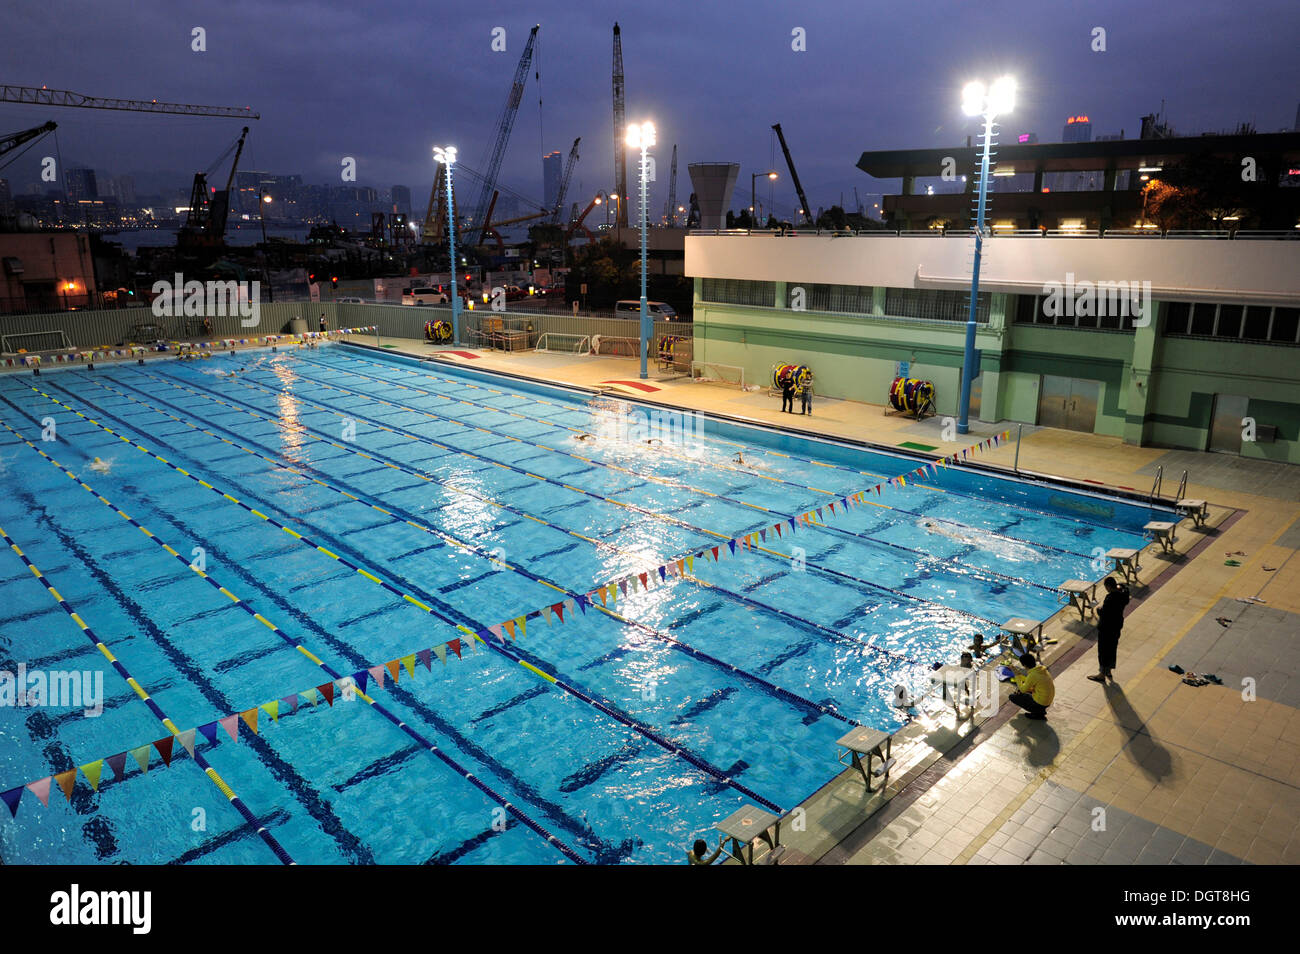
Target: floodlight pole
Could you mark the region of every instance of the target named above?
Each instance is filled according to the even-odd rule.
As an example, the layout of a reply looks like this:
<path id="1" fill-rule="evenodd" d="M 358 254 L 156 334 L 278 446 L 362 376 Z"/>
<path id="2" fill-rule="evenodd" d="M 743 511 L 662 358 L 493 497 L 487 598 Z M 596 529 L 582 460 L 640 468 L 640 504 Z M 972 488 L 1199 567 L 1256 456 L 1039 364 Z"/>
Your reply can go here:
<path id="1" fill-rule="evenodd" d="M 974 236 L 975 243 L 970 294 L 970 301 L 966 330 L 957 432 L 961 434 L 968 433 L 969 404 L 973 380 L 978 375 L 980 355 L 975 346 L 976 342 L 978 293 L 987 197 L 987 189 L 990 161 L 990 146 L 993 117 L 991 110 L 985 109 L 984 116 L 983 144 L 977 206 L 977 218 Z"/>

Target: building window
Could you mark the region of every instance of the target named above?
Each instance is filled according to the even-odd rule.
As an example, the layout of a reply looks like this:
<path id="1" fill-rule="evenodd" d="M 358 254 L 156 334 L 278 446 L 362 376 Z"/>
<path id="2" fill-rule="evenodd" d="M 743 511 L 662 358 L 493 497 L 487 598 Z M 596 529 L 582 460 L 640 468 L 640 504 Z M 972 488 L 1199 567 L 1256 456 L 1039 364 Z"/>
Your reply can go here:
<path id="1" fill-rule="evenodd" d="M 701 281 L 701 300 L 707 302 L 768 307 L 775 307 L 775 285 L 771 282 L 706 278 Z"/>
<path id="2" fill-rule="evenodd" d="M 1125 332 L 1133 332 L 1133 317 L 1129 315 L 1108 315 L 1048 314 L 1047 309 L 1048 295 L 1020 295 L 1017 300 L 1014 315 L 1015 323 Z"/>
<path id="3" fill-rule="evenodd" d="M 866 315 L 871 315 L 873 304 L 873 290 L 870 286 L 792 283 L 787 287 L 787 292 L 796 287 L 804 288 L 806 295 L 805 308 L 810 311 Z"/>
<path id="4" fill-rule="evenodd" d="M 1164 335 L 1295 345 L 1300 342 L 1300 309 L 1263 306 L 1259 305 L 1222 304 L 1209 302 L 1175 302 L 1165 304 Z"/>
<path id="5" fill-rule="evenodd" d="M 886 316 L 945 321 L 966 321 L 969 313 L 969 292 L 887 288 L 886 292 L 884 310 Z M 988 324 L 992 293 L 982 293 L 977 297 L 976 322 L 982 324 Z"/>

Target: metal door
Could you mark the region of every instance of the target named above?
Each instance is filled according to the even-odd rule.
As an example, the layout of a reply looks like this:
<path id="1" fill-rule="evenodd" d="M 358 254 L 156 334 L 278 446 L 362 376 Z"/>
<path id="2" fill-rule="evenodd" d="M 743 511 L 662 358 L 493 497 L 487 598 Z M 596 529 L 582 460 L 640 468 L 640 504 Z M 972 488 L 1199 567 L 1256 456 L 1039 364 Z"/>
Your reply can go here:
<path id="1" fill-rule="evenodd" d="M 1070 397 L 1067 406 L 1067 419 L 1064 426 L 1068 429 L 1090 433 L 1094 432 L 1100 388 L 1099 382 L 1085 379 L 1071 379 Z"/>
<path id="2" fill-rule="evenodd" d="M 1242 420 L 1247 416 L 1248 406 L 1248 398 L 1244 396 L 1225 394 L 1216 394 L 1213 409 L 1208 450 L 1212 452 L 1236 454 L 1240 454 L 1242 438 Z"/>
<path id="3" fill-rule="evenodd" d="M 1066 377 L 1047 375 L 1042 375 L 1038 405 L 1038 422 L 1039 426 L 1060 428 L 1065 426 L 1066 414 L 1070 392 L 1070 379 Z"/>

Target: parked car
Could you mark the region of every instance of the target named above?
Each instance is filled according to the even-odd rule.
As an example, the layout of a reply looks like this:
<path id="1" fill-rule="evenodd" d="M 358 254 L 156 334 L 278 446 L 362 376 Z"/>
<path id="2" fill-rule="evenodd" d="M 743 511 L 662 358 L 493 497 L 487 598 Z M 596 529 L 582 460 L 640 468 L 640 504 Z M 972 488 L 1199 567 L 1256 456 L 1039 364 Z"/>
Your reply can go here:
<path id="1" fill-rule="evenodd" d="M 445 292 L 435 287 L 415 287 L 403 289 L 402 300 L 402 305 L 414 305 L 418 306 L 449 303 L 449 297 Z"/>
<path id="2" fill-rule="evenodd" d="M 664 302 L 648 301 L 647 306 L 648 313 L 652 320 L 667 321 L 677 321 L 681 320 L 673 307 Z M 635 319 L 639 320 L 640 314 L 640 304 L 639 300 L 623 300 L 616 302 L 615 313 L 617 318 Z"/>
<path id="3" fill-rule="evenodd" d="M 365 299 L 358 297 L 342 297 L 335 300 L 338 303 L 346 303 L 361 304 L 365 303 Z"/>

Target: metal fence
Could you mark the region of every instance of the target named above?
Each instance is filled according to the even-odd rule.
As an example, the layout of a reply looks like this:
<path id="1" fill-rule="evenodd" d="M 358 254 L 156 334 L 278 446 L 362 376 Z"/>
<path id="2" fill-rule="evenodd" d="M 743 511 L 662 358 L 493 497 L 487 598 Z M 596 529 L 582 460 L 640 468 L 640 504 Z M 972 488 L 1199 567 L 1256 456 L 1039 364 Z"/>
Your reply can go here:
<path id="1" fill-rule="evenodd" d="M 322 302 L 279 302 L 261 304 L 256 325 L 245 326 L 239 316 L 210 316 L 210 332 L 204 325 L 203 317 L 156 317 L 150 308 L 91 310 L 20 315 L 0 315 L 0 335 L 24 335 L 62 331 L 76 348 L 146 343 L 161 338 L 170 340 L 250 337 L 288 332 L 292 319 L 304 319 L 307 330 L 317 331 L 322 314 L 329 329 L 378 325 L 378 335 L 401 338 L 423 339 L 425 322 L 441 318 L 450 320 L 450 309 L 382 304 L 365 304 Z M 541 333 L 618 337 L 637 336 L 639 321 L 615 318 L 575 317 L 570 314 L 508 310 L 502 313 L 477 309 L 462 312 L 462 343 L 468 343 L 470 330 L 483 331 L 492 318 L 506 318 L 528 334 L 528 347 L 534 347 Z M 689 337 L 693 334 L 691 322 L 654 322 L 654 335 L 668 334 Z"/>

